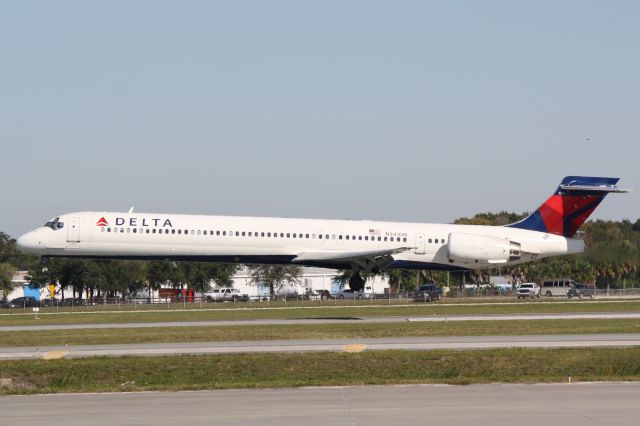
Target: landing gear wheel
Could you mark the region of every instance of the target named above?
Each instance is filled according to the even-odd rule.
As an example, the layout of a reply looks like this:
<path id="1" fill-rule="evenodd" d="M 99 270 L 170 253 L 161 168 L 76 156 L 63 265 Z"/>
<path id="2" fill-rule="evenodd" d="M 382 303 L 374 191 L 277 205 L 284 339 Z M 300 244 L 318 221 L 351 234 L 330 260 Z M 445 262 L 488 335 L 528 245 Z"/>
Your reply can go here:
<path id="1" fill-rule="evenodd" d="M 351 290 L 356 291 L 360 291 L 364 289 L 365 281 L 363 277 L 359 274 L 356 274 L 349 279 L 349 286 Z"/>

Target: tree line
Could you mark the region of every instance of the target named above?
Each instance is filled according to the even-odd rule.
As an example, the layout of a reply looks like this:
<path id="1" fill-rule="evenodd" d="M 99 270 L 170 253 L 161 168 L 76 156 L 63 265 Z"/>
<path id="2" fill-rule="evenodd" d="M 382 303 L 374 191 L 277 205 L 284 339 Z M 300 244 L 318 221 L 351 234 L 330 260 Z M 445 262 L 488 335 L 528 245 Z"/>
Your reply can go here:
<path id="1" fill-rule="evenodd" d="M 156 290 L 161 287 L 186 288 L 200 292 L 209 290 L 212 283 L 218 286 L 229 286 L 240 265 L 193 262 L 107 260 L 52 258 L 44 266 L 38 257 L 19 252 L 15 245 L 15 240 L 0 231 L 0 288 L 6 295 L 11 289 L 11 277 L 15 271 L 24 270 L 29 271 L 32 286 L 46 286 L 53 281 L 63 288 L 70 288 L 75 296 L 108 297 Z M 505 275 L 515 282 L 540 282 L 546 278 L 569 277 L 581 282 L 595 283 L 599 288 L 620 288 L 640 285 L 640 218 L 633 223 L 628 220 L 616 221 L 599 220 L 586 222 L 580 230 L 580 237 L 585 240 L 586 248 L 584 253 L 550 258 L 514 266 L 462 273 L 451 273 L 428 271 L 392 270 L 377 272 L 387 278 L 391 287 L 410 291 L 425 282 L 434 282 L 456 286 L 462 283 L 487 283 L 489 275 Z M 266 285 L 272 296 L 284 286 L 295 283 L 301 273 L 300 267 L 285 265 L 249 265 L 249 272 L 254 282 Z M 528 215 L 506 212 L 494 213 L 481 213 L 469 218 L 456 219 L 455 224 L 502 225 L 515 222 Z M 345 271 L 336 279 L 342 283 L 347 283 L 352 271 Z M 364 278 L 371 277 L 375 273 L 368 273 Z"/>

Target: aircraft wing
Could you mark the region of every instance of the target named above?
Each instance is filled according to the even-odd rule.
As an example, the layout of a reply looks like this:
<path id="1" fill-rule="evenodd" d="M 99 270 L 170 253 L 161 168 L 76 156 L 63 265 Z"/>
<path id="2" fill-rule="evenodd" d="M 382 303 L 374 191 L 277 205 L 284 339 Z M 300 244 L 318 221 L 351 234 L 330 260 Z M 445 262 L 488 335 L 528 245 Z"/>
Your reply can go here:
<path id="1" fill-rule="evenodd" d="M 389 266 L 394 260 L 392 255 L 415 249 L 411 247 L 400 247 L 391 249 L 367 251 L 341 251 L 303 252 L 298 254 L 291 262 L 298 263 L 312 262 L 317 263 L 351 263 L 360 266 L 365 269 L 376 267 L 380 268 Z"/>

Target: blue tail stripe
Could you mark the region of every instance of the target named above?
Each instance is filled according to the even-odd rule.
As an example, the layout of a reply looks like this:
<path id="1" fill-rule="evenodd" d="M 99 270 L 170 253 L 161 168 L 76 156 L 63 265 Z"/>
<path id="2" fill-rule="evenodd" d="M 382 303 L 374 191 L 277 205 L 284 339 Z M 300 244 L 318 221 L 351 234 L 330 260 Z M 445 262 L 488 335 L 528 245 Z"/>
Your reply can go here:
<path id="1" fill-rule="evenodd" d="M 531 214 L 531 215 L 520 221 L 506 226 L 510 227 L 531 230 L 548 233 L 548 230 L 545 224 L 539 211 L 537 210 Z"/>

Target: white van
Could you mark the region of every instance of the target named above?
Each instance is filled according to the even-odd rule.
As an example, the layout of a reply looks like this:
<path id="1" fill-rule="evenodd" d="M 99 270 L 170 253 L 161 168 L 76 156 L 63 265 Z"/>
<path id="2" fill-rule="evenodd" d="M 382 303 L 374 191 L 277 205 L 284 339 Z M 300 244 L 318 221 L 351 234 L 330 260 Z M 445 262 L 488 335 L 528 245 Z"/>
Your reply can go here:
<path id="1" fill-rule="evenodd" d="M 567 296 L 567 291 L 577 284 L 574 280 L 565 278 L 559 278 L 555 279 L 545 280 L 542 285 L 541 290 L 541 294 L 548 296 Z"/>

